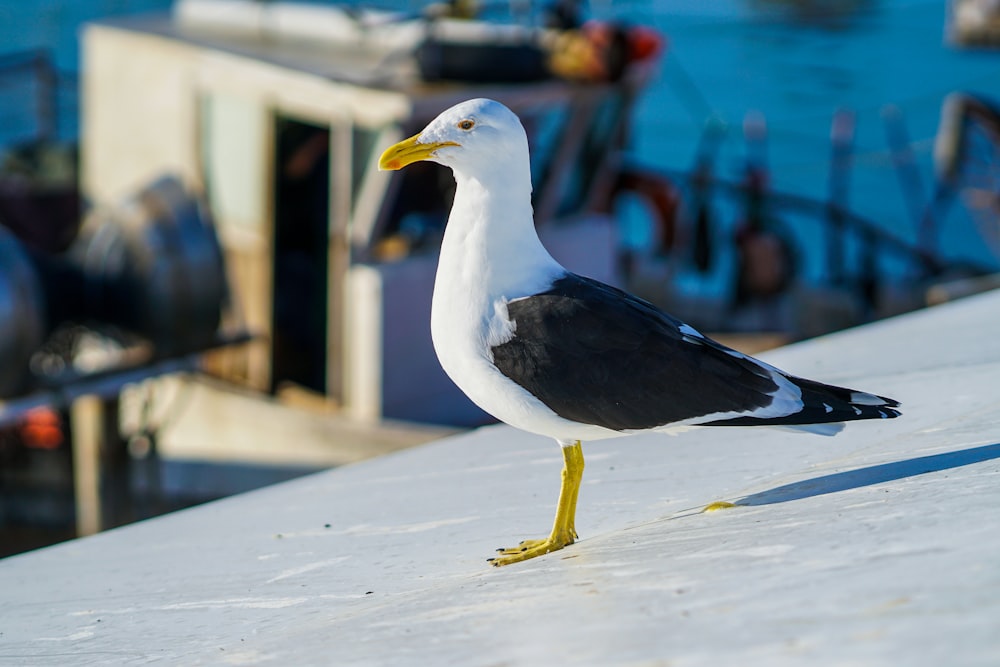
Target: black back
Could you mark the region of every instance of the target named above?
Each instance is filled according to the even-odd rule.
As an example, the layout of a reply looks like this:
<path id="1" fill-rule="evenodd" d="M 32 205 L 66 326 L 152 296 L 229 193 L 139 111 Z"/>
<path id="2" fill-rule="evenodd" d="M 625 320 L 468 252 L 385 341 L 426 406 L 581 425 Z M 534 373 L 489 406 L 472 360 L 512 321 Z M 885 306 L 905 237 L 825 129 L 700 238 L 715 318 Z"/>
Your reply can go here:
<path id="1" fill-rule="evenodd" d="M 597 281 L 567 273 L 544 292 L 508 303 L 508 312 L 515 325 L 514 338 L 492 349 L 494 363 L 503 373 L 564 418 L 617 430 L 646 429 L 718 412 L 746 411 L 769 406 L 777 386 L 764 368 L 708 339 L 684 335 L 682 323 L 645 301 Z"/>
<path id="2" fill-rule="evenodd" d="M 493 360 L 498 369 L 563 418 L 619 431 L 647 429 L 715 413 L 742 412 L 749 413 L 769 406 L 778 387 L 769 367 L 686 328 L 684 324 L 646 301 L 592 279 L 567 273 L 547 291 L 508 303 L 508 313 L 515 326 L 513 339 L 492 348 Z M 898 416 L 896 400 L 865 394 L 861 400 L 853 390 L 780 374 L 801 390 L 802 406 L 791 414 L 777 417 L 747 415 L 709 422 L 704 425 L 801 425 Z"/>

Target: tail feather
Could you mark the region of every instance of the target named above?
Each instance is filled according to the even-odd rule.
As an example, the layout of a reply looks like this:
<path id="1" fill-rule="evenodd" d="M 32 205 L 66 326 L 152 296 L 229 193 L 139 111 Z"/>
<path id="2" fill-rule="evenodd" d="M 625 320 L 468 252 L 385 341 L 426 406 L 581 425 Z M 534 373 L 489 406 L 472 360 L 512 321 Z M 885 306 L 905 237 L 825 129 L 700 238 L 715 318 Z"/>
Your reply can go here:
<path id="1" fill-rule="evenodd" d="M 890 398 L 792 376 L 786 376 L 801 392 L 802 407 L 797 411 L 780 417 L 755 417 L 748 415 L 709 423 L 704 425 L 730 426 L 749 425 L 772 425 L 808 427 L 810 425 L 827 424 L 866 419 L 890 419 L 900 416 L 899 402 Z M 829 429 L 806 429 L 815 432 L 823 432 Z"/>
<path id="2" fill-rule="evenodd" d="M 856 415 L 853 419 L 890 418 L 898 417 L 900 412 L 894 409 L 900 406 L 898 401 L 890 398 L 869 393 L 795 377 L 791 377 L 792 382 L 802 390 L 803 410 L 829 405 L 833 413 L 838 413 L 841 417 L 836 421 L 852 419 L 848 413 L 852 412 Z"/>

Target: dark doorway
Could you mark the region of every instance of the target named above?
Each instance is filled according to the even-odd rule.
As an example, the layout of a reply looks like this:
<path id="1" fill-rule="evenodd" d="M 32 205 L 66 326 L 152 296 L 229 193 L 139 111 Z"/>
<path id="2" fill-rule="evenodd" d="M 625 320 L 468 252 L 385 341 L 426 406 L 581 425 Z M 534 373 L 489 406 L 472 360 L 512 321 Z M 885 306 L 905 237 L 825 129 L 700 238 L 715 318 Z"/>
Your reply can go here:
<path id="1" fill-rule="evenodd" d="M 328 280 L 330 141 L 330 129 L 278 116 L 276 130 L 274 258 L 274 293 L 272 357 L 272 391 L 290 382 L 321 393 L 326 393 L 328 306 L 327 284 Z"/>

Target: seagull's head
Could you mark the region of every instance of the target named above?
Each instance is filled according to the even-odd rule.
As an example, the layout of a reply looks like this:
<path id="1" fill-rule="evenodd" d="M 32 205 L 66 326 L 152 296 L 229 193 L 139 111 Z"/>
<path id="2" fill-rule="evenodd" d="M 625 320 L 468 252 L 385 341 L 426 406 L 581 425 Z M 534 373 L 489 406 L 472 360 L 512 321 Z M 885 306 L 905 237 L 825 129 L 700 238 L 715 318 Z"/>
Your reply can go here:
<path id="1" fill-rule="evenodd" d="M 528 146 L 525 131 L 518 117 L 504 105 L 493 100 L 481 98 L 466 101 L 444 111 L 419 133 L 386 149 L 379 161 L 379 170 L 397 170 L 415 162 L 424 160 L 431 161 L 450 167 L 456 171 L 473 175 L 509 160 L 527 161 Z"/>

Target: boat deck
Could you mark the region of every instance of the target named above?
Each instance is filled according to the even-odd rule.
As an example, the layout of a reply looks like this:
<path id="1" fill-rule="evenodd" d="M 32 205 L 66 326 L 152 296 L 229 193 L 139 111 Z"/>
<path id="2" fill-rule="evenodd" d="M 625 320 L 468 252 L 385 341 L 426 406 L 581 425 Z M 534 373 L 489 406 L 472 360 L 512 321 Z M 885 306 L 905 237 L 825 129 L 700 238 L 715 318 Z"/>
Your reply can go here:
<path id="1" fill-rule="evenodd" d="M 674 437 L 650 435 L 590 444 L 577 524 L 582 541 L 560 552 L 496 571 L 484 562 L 493 548 L 546 532 L 558 486 L 560 456 L 552 442 L 502 426 L 489 427 L 0 562 L 0 585 L 6 603 L 0 635 L 0 665 L 115 664 L 517 665 L 538 664 L 675 665 L 994 665 L 1000 663 L 1000 484 L 1000 405 L 996 380 L 1000 373 L 1000 290 L 770 352 L 764 358 L 793 372 L 901 399 L 905 414 L 897 420 L 853 424 L 833 439 L 768 429 L 700 429 Z M 718 500 L 739 501 L 737 508 L 707 513 L 700 509 Z"/>

